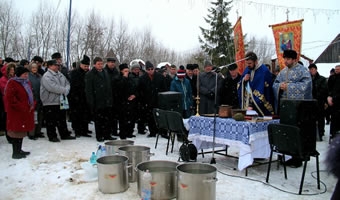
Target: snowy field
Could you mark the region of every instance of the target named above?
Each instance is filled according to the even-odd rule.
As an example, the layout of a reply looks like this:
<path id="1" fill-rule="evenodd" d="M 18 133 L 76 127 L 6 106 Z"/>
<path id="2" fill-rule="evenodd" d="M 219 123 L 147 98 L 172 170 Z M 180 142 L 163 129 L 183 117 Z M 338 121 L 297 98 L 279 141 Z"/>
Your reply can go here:
<path id="1" fill-rule="evenodd" d="M 137 193 L 137 182 L 129 184 L 129 189 L 123 193 L 113 194 L 103 194 L 98 189 L 98 181 L 89 172 L 90 170 L 86 167 L 92 152 L 96 150 L 98 143 L 95 139 L 93 132 L 92 138 L 82 137 L 75 140 L 63 140 L 59 143 L 55 143 L 49 142 L 47 138 L 40 138 L 34 141 L 25 138 L 23 142 L 23 150 L 32 152 L 26 159 L 15 160 L 11 158 L 12 148 L 7 142 L 4 136 L 0 137 L 0 199 L 6 200 L 23 199 L 80 200 L 112 199 L 117 200 L 139 200 L 140 198 Z M 316 172 L 315 157 L 308 163 L 302 195 L 297 195 L 302 171 L 302 167 L 293 169 L 287 166 L 288 180 L 284 180 L 283 169 L 283 165 L 277 170 L 275 162 L 272 168 L 269 183 L 269 185 L 265 181 L 267 169 L 267 165 L 258 166 L 248 169 L 248 176 L 245 176 L 245 171 L 234 170 L 237 166 L 237 159 L 215 154 L 217 171 L 216 194 L 216 200 L 225 200 L 252 199 L 256 200 L 275 199 L 306 199 L 310 200 L 319 199 L 330 199 L 332 193 L 336 183 L 336 179 L 325 171 L 324 159 L 328 146 L 329 127 L 327 124 L 326 131 L 326 135 L 323 142 L 317 142 L 317 148 L 320 153 L 320 163 L 321 189 L 317 190 L 316 177 Z M 151 148 L 150 152 L 156 155 L 151 156 L 151 160 L 165 160 L 177 162 L 178 159 L 180 143 L 176 141 L 173 153 L 165 154 L 167 140 L 160 137 L 157 149 L 154 148 L 156 138 L 148 138 L 144 135 L 138 135 L 131 139 L 135 141 L 135 145 L 143 145 Z M 197 162 L 210 163 L 212 154 L 205 154 L 204 158 L 199 154 Z M 237 156 L 238 150 L 232 147 L 227 151 L 231 155 Z M 94 130 L 93 124 L 89 129 Z M 97 172 L 92 170 L 93 174 Z"/>

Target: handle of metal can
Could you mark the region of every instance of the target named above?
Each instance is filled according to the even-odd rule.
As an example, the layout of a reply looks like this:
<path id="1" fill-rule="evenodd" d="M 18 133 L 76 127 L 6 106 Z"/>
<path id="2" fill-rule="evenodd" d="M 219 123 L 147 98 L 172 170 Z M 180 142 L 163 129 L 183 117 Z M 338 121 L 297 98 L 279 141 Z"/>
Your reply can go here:
<path id="1" fill-rule="evenodd" d="M 207 179 L 203 180 L 203 183 L 213 183 L 218 181 L 219 180 L 215 177 L 211 179 Z"/>
<path id="2" fill-rule="evenodd" d="M 155 153 L 150 153 L 146 156 L 150 157 L 155 155 Z"/>
<path id="3" fill-rule="evenodd" d="M 129 168 L 133 167 L 133 165 L 127 165 L 127 168 Z"/>

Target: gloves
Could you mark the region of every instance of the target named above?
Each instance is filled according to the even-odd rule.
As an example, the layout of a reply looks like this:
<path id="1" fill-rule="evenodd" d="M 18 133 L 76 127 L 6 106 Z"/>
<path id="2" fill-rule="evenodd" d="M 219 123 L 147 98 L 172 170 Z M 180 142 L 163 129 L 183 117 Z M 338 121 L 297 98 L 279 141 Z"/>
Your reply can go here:
<path id="1" fill-rule="evenodd" d="M 208 95 L 208 98 L 211 99 L 215 99 L 215 93 L 214 92 L 210 92 Z"/>

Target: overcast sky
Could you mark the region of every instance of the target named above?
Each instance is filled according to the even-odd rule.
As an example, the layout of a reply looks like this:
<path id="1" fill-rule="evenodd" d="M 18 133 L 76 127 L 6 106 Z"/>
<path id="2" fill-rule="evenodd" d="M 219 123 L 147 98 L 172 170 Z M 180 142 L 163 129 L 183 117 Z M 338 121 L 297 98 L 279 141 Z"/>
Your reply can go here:
<path id="1" fill-rule="evenodd" d="M 130 28 L 142 28 L 146 26 L 150 27 L 152 32 L 165 46 L 178 51 L 188 52 L 199 47 L 198 36 L 200 33 L 199 26 L 208 27 L 203 18 L 207 16 L 208 10 L 211 6 L 208 0 L 104 0 L 72 0 L 72 8 L 76 10 L 83 15 L 94 10 L 100 12 L 102 16 L 114 17 L 117 20 L 121 18 L 128 23 Z M 237 19 L 237 10 L 239 16 L 242 16 L 242 23 L 243 33 L 249 36 L 267 37 L 270 43 L 274 44 L 272 29 L 268 26 L 286 21 L 286 7 L 289 7 L 289 20 L 295 20 L 304 19 L 303 26 L 303 38 L 302 53 L 315 60 L 327 46 L 340 32 L 340 3 L 336 0 L 236 0 L 232 3 L 233 7 L 229 15 L 229 21 L 234 25 Z M 41 0 L 13 0 L 16 8 L 25 16 L 29 16 L 38 6 Z M 69 5 L 70 0 L 45 0 L 57 5 L 60 11 L 64 11 Z"/>

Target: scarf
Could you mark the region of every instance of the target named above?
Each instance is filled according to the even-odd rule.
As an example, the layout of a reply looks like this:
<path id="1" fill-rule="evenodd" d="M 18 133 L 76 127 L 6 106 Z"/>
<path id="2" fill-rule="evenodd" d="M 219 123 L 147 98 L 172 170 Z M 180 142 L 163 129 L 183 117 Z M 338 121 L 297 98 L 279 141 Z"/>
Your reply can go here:
<path id="1" fill-rule="evenodd" d="M 9 80 L 13 80 L 21 84 L 24 88 L 25 89 L 28 96 L 28 98 L 29 102 L 28 102 L 30 106 L 33 106 L 34 104 L 33 95 L 31 87 L 29 83 L 29 81 L 30 80 L 21 78 L 14 76 L 16 77 L 14 77 Z"/>

